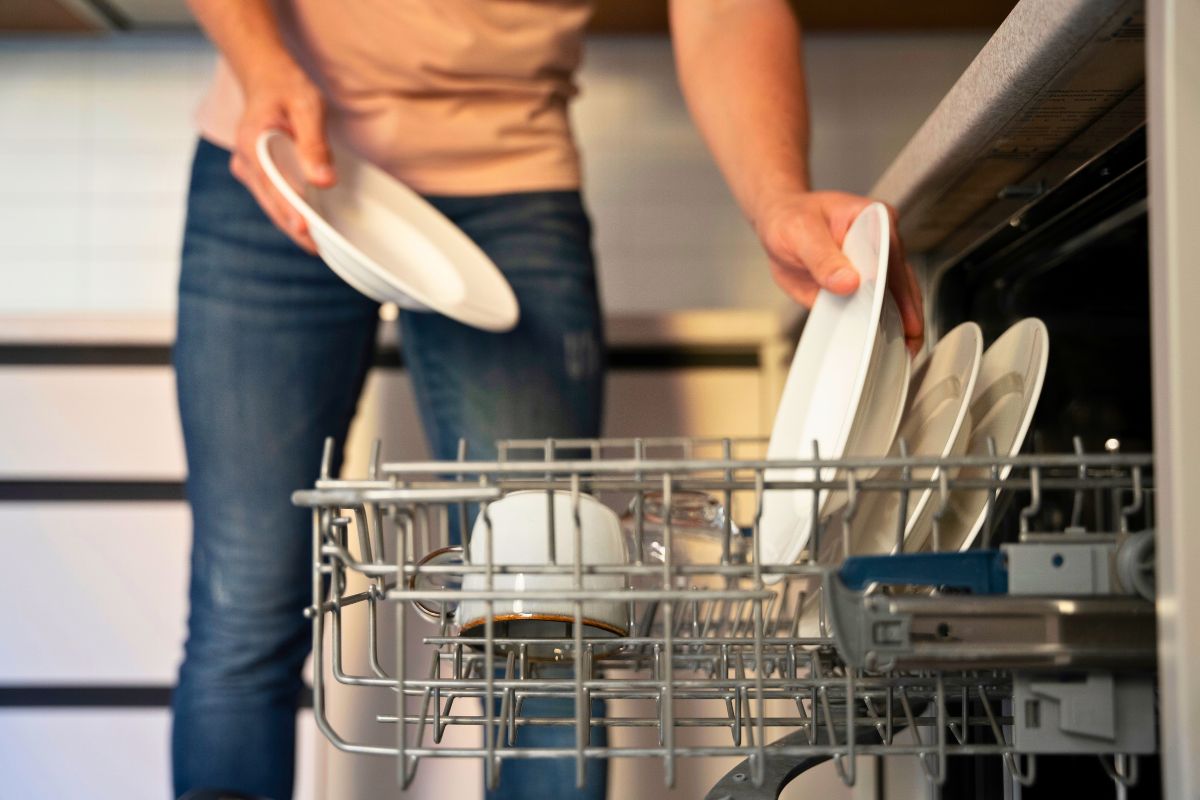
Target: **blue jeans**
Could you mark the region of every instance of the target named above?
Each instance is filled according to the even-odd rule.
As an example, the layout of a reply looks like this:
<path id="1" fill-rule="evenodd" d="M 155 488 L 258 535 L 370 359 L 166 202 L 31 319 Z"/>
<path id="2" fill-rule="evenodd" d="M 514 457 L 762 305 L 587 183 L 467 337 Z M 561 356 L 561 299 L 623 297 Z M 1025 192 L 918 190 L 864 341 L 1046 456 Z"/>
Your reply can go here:
<path id="1" fill-rule="evenodd" d="M 175 794 L 206 787 L 286 800 L 292 796 L 296 711 L 311 634 L 301 610 L 311 601 L 310 513 L 291 506 L 290 492 L 314 483 L 325 436 L 344 442 L 374 351 L 379 307 L 341 281 L 324 263 L 300 250 L 272 225 L 248 193 L 228 172 L 229 152 L 201 140 L 193 162 L 181 271 L 175 365 L 188 468 L 187 490 L 194 521 L 188 637 L 173 702 L 172 756 Z M 427 439 L 436 458 L 454 459 L 458 437 L 467 439 L 472 456 L 490 458 L 498 437 L 591 437 L 599 433 L 603 374 L 601 323 L 587 215 L 577 192 L 537 192 L 494 196 L 429 198 L 437 207 L 471 236 L 505 273 L 521 305 L 521 323 L 509 334 L 487 334 L 434 314 L 403 312 L 400 319 L 403 356 L 413 382 Z M 575 783 L 573 761 L 539 759 L 506 763 L 497 797 L 569 796 Z M 538 735 L 535 745 L 573 744 L 573 728 Z M 604 769 L 593 764 L 586 798 L 604 795 Z M 540 714 L 573 712 L 560 702 Z"/>

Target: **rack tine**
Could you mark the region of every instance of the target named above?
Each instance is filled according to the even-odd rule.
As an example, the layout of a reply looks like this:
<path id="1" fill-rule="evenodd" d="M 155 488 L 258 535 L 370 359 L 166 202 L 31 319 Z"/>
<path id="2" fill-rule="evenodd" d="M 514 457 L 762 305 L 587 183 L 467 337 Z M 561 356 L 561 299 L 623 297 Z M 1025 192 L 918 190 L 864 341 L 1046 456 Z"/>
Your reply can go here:
<path id="1" fill-rule="evenodd" d="M 674 669 L 673 618 L 675 605 L 673 600 L 667 600 L 663 606 L 663 650 L 665 661 L 665 669 L 661 691 L 662 704 L 663 744 L 666 751 L 664 757 L 664 777 L 667 787 L 673 787 L 675 782 Z M 662 586 L 665 591 L 671 588 L 674 557 L 673 528 L 673 476 L 665 472 L 662 479 L 663 491 L 663 532 L 664 560 L 662 572 Z"/>
<path id="2" fill-rule="evenodd" d="M 365 506 L 361 504 L 354 504 L 353 511 L 360 556 L 363 561 L 375 564 L 376 560 L 370 541 L 368 521 Z"/>
<path id="3" fill-rule="evenodd" d="M 951 495 L 949 491 L 948 478 L 945 471 L 940 471 L 938 477 L 939 508 L 933 513 L 932 526 L 932 551 L 941 553 L 941 526 L 942 520 L 948 509 Z"/>
<path id="4" fill-rule="evenodd" d="M 377 563 L 385 563 L 387 559 L 383 526 L 384 515 L 381 504 L 372 502 L 369 506 L 373 523 L 369 528 L 372 538 L 372 547 Z M 407 515 L 411 518 L 411 512 L 405 511 Z M 399 512 L 392 515 L 394 520 Z"/>
<path id="5" fill-rule="evenodd" d="M 557 544 L 555 504 L 554 499 L 554 491 L 552 487 L 553 475 L 547 472 L 545 476 L 548 487 L 546 491 L 547 501 L 547 542 L 548 562 L 552 564 L 558 563 L 556 551 Z M 555 440 L 548 437 L 545 441 L 544 457 L 547 463 L 554 461 L 555 453 Z"/>
<path id="6" fill-rule="evenodd" d="M 907 531 L 909 498 L 909 491 L 902 488 L 899 492 L 900 505 L 897 518 L 895 552 L 898 554 L 903 553 L 905 536 Z M 912 468 L 908 462 L 909 454 L 907 441 L 903 436 L 897 440 L 899 457 L 905 462 L 900 471 L 901 482 L 908 486 L 912 479 Z"/>
<path id="7" fill-rule="evenodd" d="M 429 720 L 429 710 L 432 702 L 434 710 L 434 732 L 433 736 L 435 743 L 440 743 L 441 736 L 437 728 L 437 707 L 440 702 L 440 688 L 432 686 L 427 686 L 422 693 L 419 717 L 414 738 L 418 743 L 423 740 L 425 728 Z M 428 677 L 432 679 L 437 677 L 439 673 L 440 658 L 438 653 L 434 650 Z M 405 720 L 402 716 L 398 721 L 400 725 L 406 725 Z"/>
<path id="8" fill-rule="evenodd" d="M 1003 757 L 1004 762 L 1013 778 L 1017 783 L 1024 787 L 1031 787 L 1036 780 L 1036 757 L 1031 754 L 1025 755 L 1025 768 L 1021 769 L 1020 755 L 1012 752 L 1006 752 Z"/>
<path id="9" fill-rule="evenodd" d="M 752 576 L 754 588 L 761 588 L 763 584 L 761 571 L 762 565 L 761 538 L 761 521 L 763 513 L 764 497 L 765 474 L 763 469 L 755 469 L 753 489 L 754 493 L 754 513 L 752 527 Z"/>
<path id="10" fill-rule="evenodd" d="M 751 712 L 746 685 L 746 671 L 743 651 L 739 649 L 735 655 L 735 673 L 738 683 L 736 690 L 737 706 L 739 710 L 738 717 L 745 729 L 745 737 L 751 747 L 755 745 L 755 733 L 751 721 Z"/>
<path id="11" fill-rule="evenodd" d="M 870 696 L 864 696 L 863 701 L 868 717 L 874 721 L 874 727 L 881 740 L 886 743 L 887 741 L 886 737 L 887 733 L 885 724 L 881 715 L 875 707 L 875 703 Z"/>
<path id="12" fill-rule="evenodd" d="M 574 619 L 574 684 L 576 751 L 576 787 L 582 789 L 586 780 L 586 763 L 584 751 L 590 739 L 590 706 L 584 689 L 585 669 L 583 643 L 583 602 L 576 599 L 573 603 Z M 576 591 L 582 591 L 584 585 L 582 569 L 583 555 L 582 523 L 580 505 L 580 474 L 572 473 L 570 477 L 570 495 L 572 507 L 573 547 L 573 563 L 572 588 Z"/>
<path id="13" fill-rule="evenodd" d="M 1135 464 L 1131 469 L 1131 500 L 1129 504 L 1122 507 L 1120 515 L 1120 531 L 1127 534 L 1130 529 L 1130 519 L 1141 511 L 1144 505 L 1145 499 L 1142 480 L 1142 468 Z"/>
<path id="14" fill-rule="evenodd" d="M 1138 783 L 1138 757 L 1134 755 L 1117 753 L 1112 755 L 1112 761 L 1104 755 L 1098 756 L 1106 774 L 1114 781 L 1119 793 L 1125 789 L 1132 788 Z"/>
<path id="15" fill-rule="evenodd" d="M 326 437 L 323 443 L 322 453 L 319 473 L 320 479 L 327 480 L 331 478 L 335 442 L 334 437 Z"/>
<path id="16" fill-rule="evenodd" d="M 458 531 L 460 539 L 464 546 L 464 562 L 469 564 L 470 560 L 468 555 L 469 547 L 467 547 L 469 538 L 468 523 L 469 514 L 466 502 L 460 502 L 455 505 L 459 526 Z M 468 441 L 464 438 L 458 438 L 456 454 L 459 464 L 466 462 L 468 453 Z M 465 473 L 460 471 L 456 477 L 457 482 L 465 482 Z M 498 449 L 498 460 L 504 462 L 505 453 L 504 449 Z M 447 540 L 448 545 L 454 543 Z"/>
<path id="17" fill-rule="evenodd" d="M 742 739 L 742 720 L 740 694 L 737 688 L 723 690 L 723 698 L 725 702 L 727 716 L 731 723 L 730 727 L 733 746 L 740 747 Z M 734 671 L 735 677 L 741 678 L 737 667 L 738 659 L 734 658 L 734 664 L 730 666 L 730 650 L 729 645 L 723 644 L 720 648 L 719 666 L 721 680 L 727 680 L 731 667 Z"/>
<path id="18" fill-rule="evenodd" d="M 848 497 L 846 505 L 842 512 L 842 557 L 846 558 L 852 556 L 851 541 L 851 525 L 859 507 L 859 496 L 855 471 L 851 469 L 846 472 L 847 493 Z"/>
<path id="19" fill-rule="evenodd" d="M 968 725 L 967 688 L 963 685 L 960 689 L 960 719 L 956 722 L 951 720 L 948 724 L 948 728 L 959 744 L 965 744 Z"/>
<path id="20" fill-rule="evenodd" d="M 848 787 L 853 787 L 856 781 L 856 768 L 857 764 L 855 752 L 856 738 L 855 695 L 855 673 L 853 669 L 847 667 L 846 674 L 846 697 L 845 701 L 846 715 L 846 754 L 835 754 L 833 758 L 836 770 L 844 784 Z"/>
<path id="21" fill-rule="evenodd" d="M 512 711 L 508 720 L 508 738 L 510 743 L 515 742 L 517 733 L 517 718 L 521 711 L 521 696 L 519 692 L 514 692 Z M 520 677 L 527 677 L 529 668 L 528 647 L 525 643 L 517 647 L 515 658 L 515 674 Z"/>
<path id="22" fill-rule="evenodd" d="M 981 538 L 983 547 L 988 547 L 993 533 L 995 521 L 995 507 L 999 489 L 988 488 L 985 503 L 985 520 Z M 990 461 L 989 474 L 991 487 L 999 487 L 1001 468 L 997 462 L 998 454 L 995 438 L 989 435 L 986 440 L 986 451 Z"/>
<path id="23" fill-rule="evenodd" d="M 382 440 L 376 437 L 372 442 L 368 464 L 368 479 L 375 480 L 379 478 L 381 471 L 381 460 Z"/>
<path id="24" fill-rule="evenodd" d="M 644 492 L 638 490 L 633 497 L 634 513 L 634 540 L 635 544 L 634 563 L 639 566 L 644 563 Z M 644 448 L 644 439 L 636 438 L 633 444 L 634 455 L 635 461 L 640 463 L 645 457 Z M 635 482 L 640 484 L 644 477 L 642 469 L 635 469 L 633 473 Z"/>
<path id="25" fill-rule="evenodd" d="M 485 784 L 493 791 L 499 784 L 499 765 L 496 754 L 495 685 L 495 601 L 488 598 L 485 602 L 484 641 L 484 714 L 485 720 L 484 739 L 485 759 L 484 764 Z M 490 512 L 490 504 L 485 502 L 480 511 L 484 521 L 484 562 L 485 590 L 489 592 L 494 590 L 495 563 L 494 558 L 494 530 Z"/>
<path id="26" fill-rule="evenodd" d="M 390 676 L 381 664 L 379 655 L 378 604 L 384 592 L 373 584 L 368 589 L 368 663 L 371 670 L 377 677 L 390 680 Z M 380 584 L 384 580 L 380 578 Z"/>
<path id="27" fill-rule="evenodd" d="M 808 541 L 808 560 L 811 565 L 817 563 L 821 533 L 820 510 L 822 499 L 820 490 L 814 487 L 811 491 L 812 500 L 811 505 L 811 514 L 810 531 Z M 820 446 L 818 440 L 814 438 L 812 442 L 812 460 L 820 462 Z M 814 481 L 821 481 L 822 475 L 819 466 L 812 471 Z"/>
<path id="28" fill-rule="evenodd" d="M 1070 528 L 1077 529 L 1081 527 L 1083 507 L 1085 496 L 1085 490 L 1082 485 L 1086 483 L 1088 471 L 1087 464 L 1081 459 L 1085 455 L 1082 438 L 1077 435 L 1072 437 L 1073 452 L 1081 458 L 1077 473 L 1082 486 L 1073 493 L 1070 521 Z"/>
<path id="29" fill-rule="evenodd" d="M 761 786 L 764 779 L 766 734 L 765 729 L 765 703 L 764 676 L 765 668 L 763 634 L 764 622 L 763 601 L 761 597 L 756 597 L 753 601 L 753 649 L 755 661 L 754 687 L 758 703 L 758 712 L 755 718 L 757 733 L 755 738 L 756 752 L 751 760 L 752 780 L 756 786 Z"/>
<path id="30" fill-rule="evenodd" d="M 1019 512 L 1019 529 L 1021 534 L 1028 533 L 1030 528 L 1030 520 L 1034 519 L 1040 512 L 1042 501 L 1040 473 L 1040 468 L 1035 465 L 1030 467 L 1029 473 L 1030 485 L 1030 503 Z"/>
<path id="31" fill-rule="evenodd" d="M 723 502 L 724 514 L 722 536 L 722 547 L 721 564 L 730 564 L 731 554 L 732 538 L 733 492 L 731 488 L 726 488 L 723 493 Z M 722 457 L 727 463 L 732 461 L 732 440 L 725 437 L 722 441 Z M 733 478 L 733 470 L 728 468 L 724 470 L 723 476 L 727 484 L 732 484 Z"/>
<path id="32" fill-rule="evenodd" d="M 935 784 L 940 786 L 944 783 L 947 772 L 947 758 L 945 690 L 943 675 L 939 670 L 936 675 L 935 697 L 937 724 L 937 773 L 933 779 Z"/>
<path id="33" fill-rule="evenodd" d="M 499 715 L 499 725 L 504 726 L 505 735 L 500 738 L 500 747 L 510 746 L 515 743 L 515 724 L 513 688 L 507 686 L 502 692 L 501 705 Z M 515 677 L 515 652 L 511 650 L 507 651 L 504 676 L 507 681 Z"/>

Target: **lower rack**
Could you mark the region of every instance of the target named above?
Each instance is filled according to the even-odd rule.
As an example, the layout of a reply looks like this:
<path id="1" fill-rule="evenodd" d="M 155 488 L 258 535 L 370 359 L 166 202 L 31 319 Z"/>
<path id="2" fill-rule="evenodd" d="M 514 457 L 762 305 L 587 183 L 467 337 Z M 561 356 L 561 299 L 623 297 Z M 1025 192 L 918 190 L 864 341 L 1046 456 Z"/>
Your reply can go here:
<path id="1" fill-rule="evenodd" d="M 377 444 L 367 477 L 345 480 L 329 477 L 330 446 L 316 488 L 296 493 L 295 502 L 313 508 L 313 706 L 320 730 L 343 751 L 394 757 L 406 787 L 425 758 L 480 759 L 489 786 L 497 786 L 503 762 L 534 758 L 571 758 L 580 786 L 595 759 L 658 759 L 671 786 L 682 758 L 724 758 L 735 763 L 710 798 L 775 798 L 790 779 L 818 762 L 831 761 L 846 784 L 854 784 L 858 756 L 912 756 L 932 786 L 943 782 L 951 755 L 998 755 L 1014 782 L 1032 783 L 1038 753 L 1095 753 L 1121 786 L 1136 781 L 1136 755 L 1155 751 L 1151 457 L 1121 454 L 771 462 L 760 459 L 762 441 L 691 439 L 502 441 L 499 460 L 384 464 Z M 810 547 L 795 566 L 759 564 L 756 536 L 764 492 L 787 490 L 819 498 L 840 490 L 850 500 L 839 517 L 814 523 Z M 845 559 L 856 498 L 895 497 L 904 523 L 909 503 L 934 503 L 933 535 L 910 553 L 901 523 L 892 554 Z M 494 504 L 519 493 L 534 496 L 552 557 L 533 565 L 496 558 L 493 530 L 504 520 Z M 360 689 L 389 690 L 394 700 L 372 714 L 379 740 L 349 742 L 334 729 L 327 714 L 329 680 Z M 937 552 L 939 520 L 959 492 L 987 493 L 983 543 L 1005 542 L 1001 550 Z M 635 555 L 622 562 L 590 561 L 587 497 L 629 509 L 621 523 Z M 768 481 L 775 468 L 809 469 L 810 480 Z M 523 743 L 523 731 L 546 732 L 536 748 Z M 346 629 L 359 639 L 347 668 Z M 674 512 L 706 508 L 700 524 Z M 488 556 L 471 556 L 482 534 Z M 557 516 L 556 494 L 571 513 Z"/>

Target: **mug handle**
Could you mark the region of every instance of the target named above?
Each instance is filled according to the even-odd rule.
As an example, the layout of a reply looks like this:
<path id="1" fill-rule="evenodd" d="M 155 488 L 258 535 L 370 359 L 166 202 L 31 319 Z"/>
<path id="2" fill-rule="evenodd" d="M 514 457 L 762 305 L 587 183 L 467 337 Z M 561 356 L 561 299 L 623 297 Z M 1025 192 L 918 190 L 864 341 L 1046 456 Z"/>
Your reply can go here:
<path id="1" fill-rule="evenodd" d="M 430 552 L 417 562 L 415 566 L 419 568 L 430 565 L 436 566 L 456 561 L 461 564 L 463 549 L 462 545 L 454 545 L 441 548 Z M 442 610 L 435 609 L 420 600 L 413 600 L 412 604 L 417 611 L 428 619 L 435 622 L 440 622 L 444 619 Z M 417 589 L 417 580 L 420 576 L 417 572 L 408 578 L 408 587 L 410 591 Z M 425 580 L 429 581 L 429 576 L 423 576 Z"/>

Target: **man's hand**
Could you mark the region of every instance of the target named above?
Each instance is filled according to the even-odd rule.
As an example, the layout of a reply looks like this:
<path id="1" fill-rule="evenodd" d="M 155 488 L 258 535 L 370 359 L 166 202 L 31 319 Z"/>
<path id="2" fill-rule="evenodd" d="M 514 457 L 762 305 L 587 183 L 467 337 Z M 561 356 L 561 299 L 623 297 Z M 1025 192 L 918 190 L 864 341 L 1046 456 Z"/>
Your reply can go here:
<path id="1" fill-rule="evenodd" d="M 232 172 L 250 191 L 269 218 L 301 247 L 314 254 L 316 249 L 303 219 L 273 186 L 257 160 L 256 146 L 259 135 L 270 128 L 280 128 L 295 140 L 305 181 L 322 188 L 331 186 L 335 180 L 324 130 L 325 104 L 320 92 L 296 62 L 284 45 L 270 0 L 188 0 L 188 5 L 234 71 L 244 96 L 243 114 L 239 123 L 230 167 Z"/>
<path id="2" fill-rule="evenodd" d="M 767 204 L 754 220 L 756 230 L 769 256 L 773 278 L 793 299 L 807 307 L 811 307 L 820 288 L 842 295 L 852 293 L 859 286 L 859 274 L 841 250 L 843 239 L 856 216 L 873 201 L 866 198 L 839 192 L 805 192 L 791 194 Z M 899 309 L 909 350 L 915 353 L 920 349 L 923 339 L 923 302 L 914 274 L 905 257 L 903 247 L 897 233 L 895 211 L 889 207 L 891 236 L 887 282 Z"/>
<path id="3" fill-rule="evenodd" d="M 322 188 L 331 186 L 335 180 L 324 129 L 324 101 L 319 91 L 298 66 L 289 59 L 281 59 L 272 67 L 248 76 L 243 86 L 245 105 L 238 128 L 235 148 L 230 165 L 231 171 L 251 192 L 270 219 L 296 243 L 310 253 L 316 253 L 316 248 L 303 218 L 274 187 L 260 165 L 255 149 L 260 133 L 273 128 L 281 129 L 294 138 L 305 181 Z"/>
<path id="4" fill-rule="evenodd" d="M 810 191 L 808 162 L 809 128 L 800 27 L 788 0 L 671 0 L 670 13 L 679 77 L 689 108 L 737 199 L 769 253 L 774 279 L 791 297 L 810 307 L 820 287 L 842 295 L 856 290 L 860 278 L 839 250 L 852 220 L 871 200 L 843 193 Z M 894 212 L 888 283 L 899 307 L 909 348 L 918 350 L 922 340 L 923 314 L 919 290 L 895 231 Z"/>

